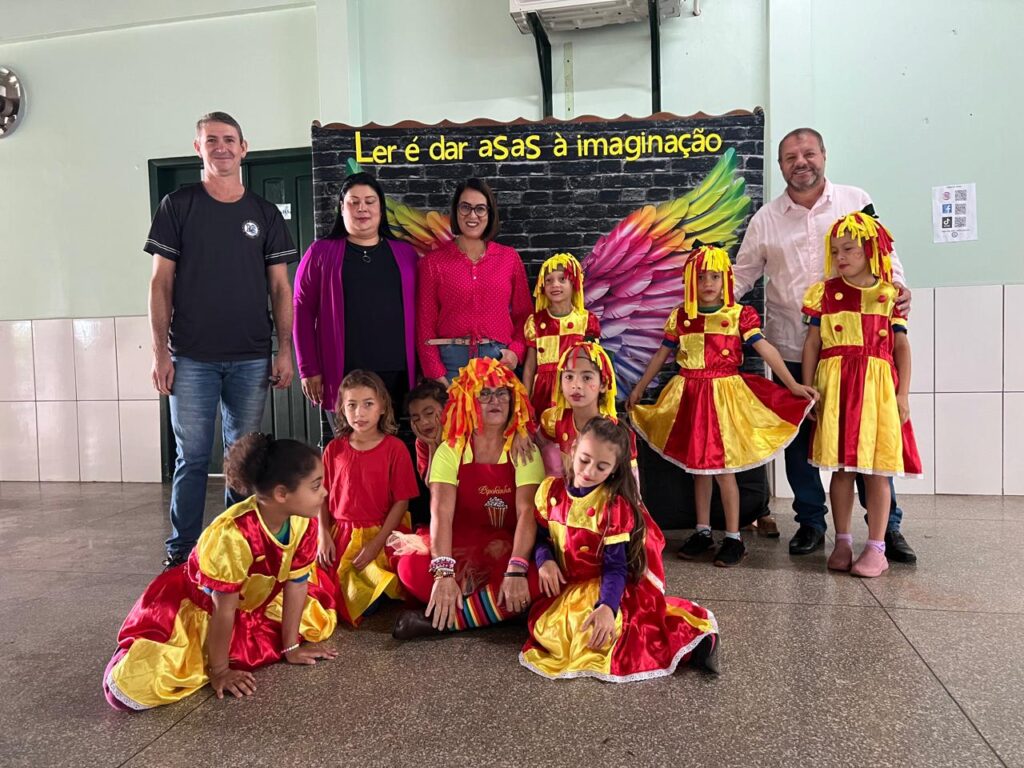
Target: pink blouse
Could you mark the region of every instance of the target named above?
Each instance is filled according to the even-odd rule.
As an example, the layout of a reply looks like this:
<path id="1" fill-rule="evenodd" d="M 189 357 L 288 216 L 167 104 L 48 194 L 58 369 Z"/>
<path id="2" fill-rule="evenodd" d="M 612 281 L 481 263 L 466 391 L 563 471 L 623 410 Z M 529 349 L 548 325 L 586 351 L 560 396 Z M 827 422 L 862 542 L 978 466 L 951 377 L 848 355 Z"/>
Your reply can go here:
<path id="1" fill-rule="evenodd" d="M 446 372 L 437 346 L 426 344 L 429 339 L 467 337 L 492 340 L 507 346 L 522 360 L 525 354 L 524 325 L 533 308 L 524 266 L 518 253 L 511 247 L 489 242 L 482 258 L 474 264 L 458 247 L 454 241 L 450 241 L 423 258 L 418 265 L 417 288 L 417 340 L 421 367 L 425 376 L 432 378 L 444 376 Z"/>

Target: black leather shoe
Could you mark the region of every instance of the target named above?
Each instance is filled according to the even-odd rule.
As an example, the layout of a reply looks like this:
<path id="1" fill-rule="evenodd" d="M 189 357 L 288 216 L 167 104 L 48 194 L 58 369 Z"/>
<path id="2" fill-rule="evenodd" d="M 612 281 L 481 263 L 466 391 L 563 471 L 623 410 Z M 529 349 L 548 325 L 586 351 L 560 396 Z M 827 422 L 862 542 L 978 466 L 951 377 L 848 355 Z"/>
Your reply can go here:
<path id="1" fill-rule="evenodd" d="M 439 636 L 443 634 L 432 626 L 431 620 L 425 616 L 422 609 L 406 609 L 401 612 L 397 618 L 392 633 L 393 638 L 400 640 L 408 640 L 420 637 L 431 636 Z"/>
<path id="2" fill-rule="evenodd" d="M 917 563 L 917 555 L 900 531 L 890 531 L 885 532 L 884 540 L 886 548 L 885 554 L 887 559 L 891 561 L 903 563 Z"/>
<path id="3" fill-rule="evenodd" d="M 803 555 L 811 553 L 823 547 L 825 538 L 824 531 L 807 525 L 801 525 L 798 530 L 789 543 L 789 551 L 791 555 Z"/>

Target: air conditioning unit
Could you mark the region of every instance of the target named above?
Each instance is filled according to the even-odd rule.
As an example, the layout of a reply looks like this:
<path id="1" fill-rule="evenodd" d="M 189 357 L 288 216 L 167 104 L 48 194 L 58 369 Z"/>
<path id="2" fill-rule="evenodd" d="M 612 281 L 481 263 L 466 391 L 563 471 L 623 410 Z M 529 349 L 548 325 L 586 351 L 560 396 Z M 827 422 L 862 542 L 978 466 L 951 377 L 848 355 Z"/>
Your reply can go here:
<path id="1" fill-rule="evenodd" d="M 532 33 L 526 16 L 531 13 L 537 14 L 545 32 L 561 32 L 599 27 L 609 25 L 644 21 L 648 20 L 648 0 L 509 0 L 510 14 L 523 34 Z M 657 0 L 660 19 L 680 16 L 681 0 Z"/>

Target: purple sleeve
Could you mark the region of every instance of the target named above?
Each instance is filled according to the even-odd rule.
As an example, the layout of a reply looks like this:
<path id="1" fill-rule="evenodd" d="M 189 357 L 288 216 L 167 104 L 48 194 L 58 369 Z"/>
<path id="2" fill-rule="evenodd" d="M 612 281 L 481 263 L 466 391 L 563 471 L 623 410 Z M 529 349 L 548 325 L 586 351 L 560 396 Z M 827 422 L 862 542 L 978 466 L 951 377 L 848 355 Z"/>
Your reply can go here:
<path id="1" fill-rule="evenodd" d="M 548 530 L 544 527 L 538 526 L 534 554 L 534 562 L 538 570 L 545 562 L 555 559 L 554 553 L 551 546 Z"/>
<path id="2" fill-rule="evenodd" d="M 300 378 L 309 378 L 323 373 L 316 338 L 316 324 L 320 309 L 321 263 L 313 256 L 314 247 L 312 244 L 301 260 L 295 276 L 293 300 L 293 340 Z"/>
<path id="3" fill-rule="evenodd" d="M 627 561 L 627 542 L 606 545 L 604 549 L 602 572 L 599 599 L 595 607 L 606 605 L 611 608 L 614 614 L 618 613 L 620 604 L 625 587 L 628 570 Z"/>

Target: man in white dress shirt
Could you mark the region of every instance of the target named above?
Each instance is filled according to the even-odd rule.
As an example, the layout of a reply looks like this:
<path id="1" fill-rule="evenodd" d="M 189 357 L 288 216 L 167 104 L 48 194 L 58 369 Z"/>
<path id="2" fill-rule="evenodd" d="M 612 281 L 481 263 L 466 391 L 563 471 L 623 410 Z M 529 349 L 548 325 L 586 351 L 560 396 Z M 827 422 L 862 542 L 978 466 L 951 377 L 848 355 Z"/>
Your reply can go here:
<path id="1" fill-rule="evenodd" d="M 822 136 L 812 128 L 799 128 L 786 135 L 780 143 L 778 161 L 787 189 L 756 212 L 749 224 L 734 267 L 736 297 L 744 296 L 762 275 L 766 277 L 765 290 L 766 307 L 765 336 L 777 347 L 791 373 L 800 381 L 802 349 L 806 332 L 801 310 L 806 289 L 824 279 L 824 236 L 836 219 L 853 211 L 872 210 L 871 196 L 859 188 L 834 184 L 825 178 L 826 154 Z M 786 474 L 795 496 L 793 507 L 800 527 L 789 544 L 790 554 L 806 554 L 823 547 L 827 512 L 825 493 L 818 469 L 807 463 L 811 424 L 805 420 L 798 436 L 785 451 Z M 901 562 L 916 562 L 916 555 L 899 530 L 902 516 L 893 489 L 890 516 L 885 538 L 887 558 Z M 892 254 L 893 282 L 902 290 L 897 304 L 905 312 L 909 311 L 910 291 L 906 288 L 902 265 L 896 253 Z M 863 484 L 858 476 L 858 486 L 863 504 Z"/>

